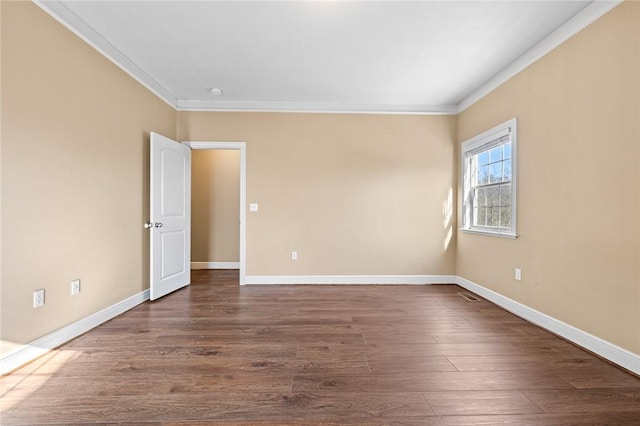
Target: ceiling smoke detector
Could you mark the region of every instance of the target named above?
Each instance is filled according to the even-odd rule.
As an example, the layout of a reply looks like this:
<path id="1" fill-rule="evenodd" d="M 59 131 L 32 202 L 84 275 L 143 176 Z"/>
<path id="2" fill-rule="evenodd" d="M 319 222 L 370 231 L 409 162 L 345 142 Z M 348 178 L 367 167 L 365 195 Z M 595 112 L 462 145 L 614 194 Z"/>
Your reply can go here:
<path id="1" fill-rule="evenodd" d="M 214 96 L 222 96 L 223 92 L 222 89 L 218 88 L 212 88 L 208 91 Z"/>

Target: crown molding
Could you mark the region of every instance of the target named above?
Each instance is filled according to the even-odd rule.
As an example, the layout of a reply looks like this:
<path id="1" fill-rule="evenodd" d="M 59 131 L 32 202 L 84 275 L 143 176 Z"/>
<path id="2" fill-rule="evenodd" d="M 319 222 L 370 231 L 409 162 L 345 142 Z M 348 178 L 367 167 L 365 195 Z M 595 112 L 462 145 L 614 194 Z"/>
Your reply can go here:
<path id="1" fill-rule="evenodd" d="M 596 0 L 591 3 L 560 27 L 546 37 L 532 48 L 509 65 L 461 101 L 457 106 L 456 114 L 462 112 L 487 95 L 504 83 L 560 45 L 605 14 L 623 2 L 623 0 Z"/>
<path id="2" fill-rule="evenodd" d="M 68 29 L 137 81 L 176 110 L 178 102 L 176 97 L 144 71 L 85 22 L 59 0 L 33 0 L 34 3 Z"/>
<path id="3" fill-rule="evenodd" d="M 182 111 L 205 111 L 228 112 L 292 112 L 315 113 L 335 113 L 382 114 L 435 115 L 449 115 L 456 114 L 457 106 L 453 104 L 445 105 L 381 105 L 324 103 L 306 102 L 270 102 L 248 101 L 219 101 L 197 100 L 179 100 L 177 110 Z"/>

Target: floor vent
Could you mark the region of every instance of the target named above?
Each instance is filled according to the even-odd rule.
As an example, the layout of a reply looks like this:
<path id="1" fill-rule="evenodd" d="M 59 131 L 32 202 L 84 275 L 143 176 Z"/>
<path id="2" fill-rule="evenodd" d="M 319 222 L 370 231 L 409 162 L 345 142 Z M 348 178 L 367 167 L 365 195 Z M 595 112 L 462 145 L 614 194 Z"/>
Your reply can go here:
<path id="1" fill-rule="evenodd" d="M 458 292 L 460 293 L 456 293 L 459 295 L 467 301 L 472 302 L 479 302 L 483 300 L 470 293 L 466 292 Z"/>

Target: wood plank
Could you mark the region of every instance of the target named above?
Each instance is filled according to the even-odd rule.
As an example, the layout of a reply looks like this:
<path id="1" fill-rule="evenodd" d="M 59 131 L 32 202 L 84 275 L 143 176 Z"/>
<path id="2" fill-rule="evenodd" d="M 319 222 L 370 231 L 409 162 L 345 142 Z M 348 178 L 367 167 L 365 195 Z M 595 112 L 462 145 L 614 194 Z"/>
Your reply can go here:
<path id="1" fill-rule="evenodd" d="M 413 372 L 448 371 L 457 371 L 456 367 L 444 356 L 409 356 L 387 357 L 379 357 L 374 354 L 367 356 L 367 363 L 372 373 L 377 374 L 389 374 Z"/>
<path id="2" fill-rule="evenodd" d="M 225 357 L 194 357 L 182 360 L 175 358 L 158 360 L 151 357 L 139 357 L 121 362 L 115 366 L 102 371 L 102 375 L 121 374 L 127 374 L 133 376 L 151 375 L 157 373 L 158 369 L 168 374 L 193 374 L 198 373 L 203 374 L 253 374 L 257 376 L 280 376 L 288 374 L 291 380 L 292 374 L 305 373 L 328 374 L 367 374 L 371 371 L 365 359 L 312 360 L 268 357 L 261 358 Z"/>
<path id="3" fill-rule="evenodd" d="M 533 402 L 549 413 L 573 413 L 577 414 L 592 413 L 607 413 L 611 412 L 626 413 L 636 413 L 640 421 L 640 389 L 636 388 L 629 389 L 590 389 L 568 390 L 556 390 L 548 389 L 544 391 L 536 390 L 526 390 L 522 392 Z"/>
<path id="4" fill-rule="evenodd" d="M 24 419 L 31 419 L 35 423 L 64 423 L 70 419 L 76 422 L 92 422 L 98 417 L 114 424 L 138 420 L 155 422 L 159 421 L 220 420 L 242 420 L 246 421 L 276 419 L 303 420 L 323 420 L 337 422 L 402 415 L 417 416 L 429 416 L 433 414 L 421 393 L 378 393 L 365 398 L 360 393 L 341 393 L 336 395 L 305 393 L 284 394 L 255 392 L 231 393 L 215 393 L 181 394 L 134 398 L 110 396 L 98 399 L 81 397 L 77 398 L 32 398 L 26 403 L 14 407 L 3 415 L 3 424 L 24 424 Z"/>
<path id="5" fill-rule="evenodd" d="M 293 392 L 367 392 L 372 393 L 389 389 L 396 389 L 403 392 L 429 392 L 433 391 L 506 390 L 531 389 L 576 389 L 570 384 L 556 375 L 545 372 L 519 372 L 516 376 L 510 372 L 497 371 L 481 372 L 421 372 L 340 376 L 332 376 L 308 374 L 295 375 L 293 381 Z"/>
<path id="6" fill-rule="evenodd" d="M 449 416 L 401 417 L 394 417 L 389 419 L 391 426 L 494 426 L 499 425 L 528 426 L 590 426 L 599 425 L 636 426 L 640 425 L 640 420 L 636 414 L 630 413 L 617 413 L 597 414 L 591 413 L 586 415 L 566 414 L 522 414 L 500 415 L 477 415 Z"/>
<path id="7" fill-rule="evenodd" d="M 401 356 L 409 354 L 420 356 L 483 356 L 512 355 L 527 355 L 543 356 L 561 354 L 565 351 L 571 356 L 584 352 L 560 340 L 542 342 L 521 342 L 517 343 L 508 341 L 473 343 L 417 343 L 409 344 L 399 343 L 391 345 L 371 343 L 366 345 L 371 352 L 381 356 Z"/>
<path id="8" fill-rule="evenodd" d="M 467 415 L 490 414 L 514 414 L 543 413 L 542 409 L 534 404 L 523 394 L 519 391 L 445 391 L 443 392 L 425 392 L 424 395 L 433 411 L 438 415 Z"/>
<path id="9" fill-rule="evenodd" d="M 528 354 L 471 356 L 463 355 L 448 355 L 447 358 L 459 371 L 489 371 L 493 370 L 512 371 L 541 370 L 547 368 L 561 369 L 579 366 L 587 369 L 597 365 L 603 365 L 601 360 L 585 352 L 570 355 L 561 353 L 541 355 L 534 355 Z"/>

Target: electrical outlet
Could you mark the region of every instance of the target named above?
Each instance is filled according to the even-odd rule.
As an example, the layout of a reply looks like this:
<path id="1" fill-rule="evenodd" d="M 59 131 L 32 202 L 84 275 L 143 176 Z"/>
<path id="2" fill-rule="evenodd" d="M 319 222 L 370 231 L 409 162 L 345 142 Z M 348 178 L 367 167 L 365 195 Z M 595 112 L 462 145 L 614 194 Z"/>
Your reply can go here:
<path id="1" fill-rule="evenodd" d="M 77 294 L 80 293 L 80 280 L 78 279 L 71 281 L 71 294 L 72 296 Z"/>
<path id="2" fill-rule="evenodd" d="M 521 269 L 517 268 L 515 270 L 515 279 L 519 281 L 522 279 L 522 274 Z"/>
<path id="3" fill-rule="evenodd" d="M 33 307 L 39 307 L 44 305 L 45 301 L 45 291 L 44 289 L 40 289 L 33 292 Z"/>
<path id="4" fill-rule="evenodd" d="M 291 254 L 291 260 L 295 261 L 296 259 L 297 261 L 298 256 L 297 251 L 292 251 Z"/>

